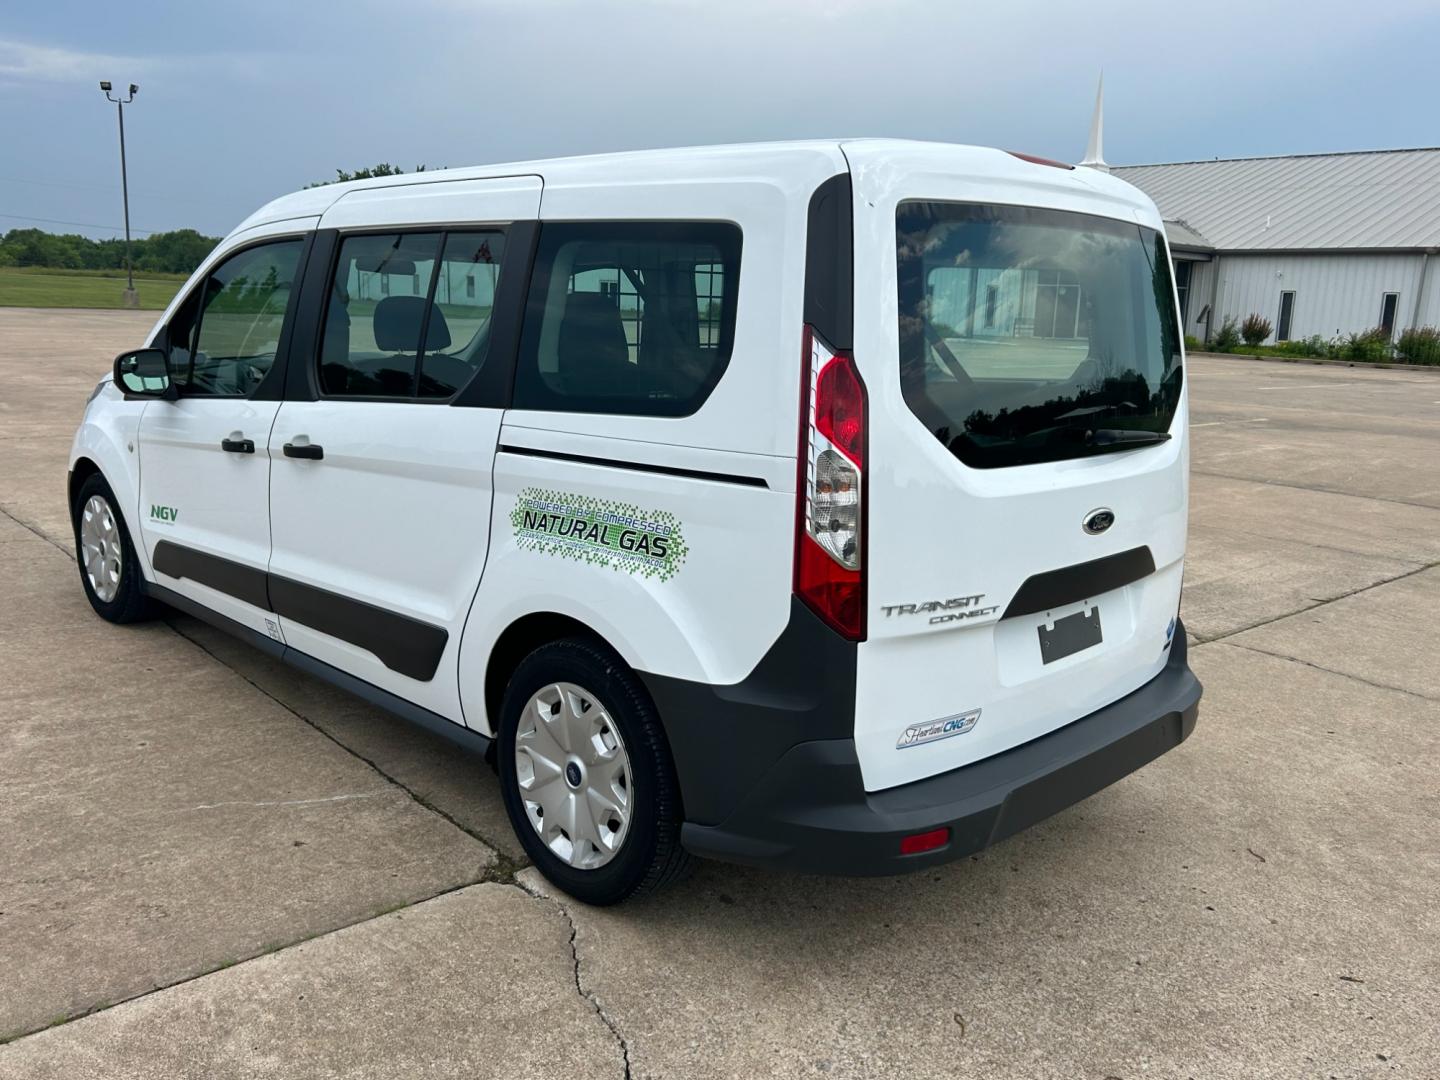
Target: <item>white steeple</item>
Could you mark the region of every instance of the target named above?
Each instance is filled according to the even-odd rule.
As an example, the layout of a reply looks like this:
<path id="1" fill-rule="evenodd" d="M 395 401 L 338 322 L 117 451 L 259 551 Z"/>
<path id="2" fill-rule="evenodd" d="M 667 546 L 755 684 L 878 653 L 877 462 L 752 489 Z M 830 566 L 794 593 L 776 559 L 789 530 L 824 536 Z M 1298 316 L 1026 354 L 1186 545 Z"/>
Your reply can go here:
<path id="1" fill-rule="evenodd" d="M 1104 159 L 1103 152 L 1104 119 L 1103 113 L 1103 70 L 1100 77 L 1086 155 L 1079 165 L 1105 172 L 1109 172 L 1109 167 Z"/>

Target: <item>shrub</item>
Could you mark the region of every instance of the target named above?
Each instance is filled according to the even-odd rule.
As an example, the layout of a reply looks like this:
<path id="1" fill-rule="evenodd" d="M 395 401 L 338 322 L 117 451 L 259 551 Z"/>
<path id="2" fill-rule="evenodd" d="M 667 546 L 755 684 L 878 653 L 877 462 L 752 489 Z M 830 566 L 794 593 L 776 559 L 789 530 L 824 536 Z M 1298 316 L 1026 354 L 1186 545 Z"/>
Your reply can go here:
<path id="1" fill-rule="evenodd" d="M 1219 353 L 1231 353 L 1241 344 L 1241 336 L 1234 317 L 1227 317 L 1215 333 L 1210 342 L 1210 350 Z"/>
<path id="2" fill-rule="evenodd" d="M 1440 327 L 1424 326 L 1406 330 L 1401 334 L 1397 344 L 1397 351 L 1407 362 L 1421 364 L 1440 364 Z"/>
<path id="3" fill-rule="evenodd" d="M 1245 318 L 1241 326 L 1240 332 L 1246 344 L 1250 346 L 1258 345 L 1271 335 L 1273 328 L 1269 320 L 1258 314 L 1252 313 Z"/>
<path id="4" fill-rule="evenodd" d="M 1184 337 L 1184 347 L 1187 352 L 1196 351 L 1203 351 L 1204 347 L 1204 343 L 1199 339 L 1187 333 Z"/>
<path id="5" fill-rule="evenodd" d="M 1275 351 L 1281 355 L 1301 357 L 1320 358 L 1327 356 L 1327 343 L 1317 334 L 1305 339 L 1296 339 L 1277 343 L 1274 347 Z"/>
<path id="6" fill-rule="evenodd" d="M 1391 347 L 1388 332 L 1382 327 L 1375 327 L 1361 333 L 1348 335 L 1339 345 L 1340 358 L 1361 361 L 1383 361 L 1391 358 Z"/>

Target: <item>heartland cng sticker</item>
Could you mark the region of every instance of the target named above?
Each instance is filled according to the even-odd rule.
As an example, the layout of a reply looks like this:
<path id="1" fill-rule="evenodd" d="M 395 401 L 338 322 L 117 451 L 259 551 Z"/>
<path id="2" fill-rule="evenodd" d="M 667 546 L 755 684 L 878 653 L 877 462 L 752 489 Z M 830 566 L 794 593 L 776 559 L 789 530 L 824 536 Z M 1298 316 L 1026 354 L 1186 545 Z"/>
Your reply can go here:
<path id="1" fill-rule="evenodd" d="M 555 555 L 663 581 L 677 573 L 688 551 L 678 518 L 670 512 L 643 510 L 636 505 L 529 487 L 520 493 L 510 518 L 518 548 L 544 554 Z"/>
<path id="2" fill-rule="evenodd" d="M 968 712 L 937 720 L 907 727 L 896 742 L 896 749 L 903 749 L 926 744 L 967 733 L 977 725 L 982 710 L 978 708 Z"/>
<path id="3" fill-rule="evenodd" d="M 150 521 L 158 523 L 173 524 L 178 520 L 179 508 L 152 504 L 150 510 Z"/>

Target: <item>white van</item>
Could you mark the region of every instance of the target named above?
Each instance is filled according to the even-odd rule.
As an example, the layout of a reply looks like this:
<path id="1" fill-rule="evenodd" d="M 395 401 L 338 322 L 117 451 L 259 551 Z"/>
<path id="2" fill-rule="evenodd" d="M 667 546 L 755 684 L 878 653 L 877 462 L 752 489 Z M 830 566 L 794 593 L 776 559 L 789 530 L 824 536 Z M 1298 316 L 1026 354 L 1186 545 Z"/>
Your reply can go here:
<path id="1" fill-rule="evenodd" d="M 102 618 L 130 622 L 161 602 L 231 630 L 272 654 L 491 757 L 524 849 L 554 884 L 590 903 L 613 903 L 670 881 L 693 855 L 826 873 L 881 874 L 920 869 L 979 850 L 1110 784 L 1188 737 L 1200 697 L 1178 615 L 1187 524 L 1187 408 L 1176 300 L 1161 220 L 1147 196 L 1107 174 L 991 149 L 892 141 L 825 141 L 643 152 L 390 177 L 309 189 L 269 203 L 226 237 L 164 313 L 145 348 L 123 354 L 92 396 L 72 450 L 69 492 L 84 590 Z"/>

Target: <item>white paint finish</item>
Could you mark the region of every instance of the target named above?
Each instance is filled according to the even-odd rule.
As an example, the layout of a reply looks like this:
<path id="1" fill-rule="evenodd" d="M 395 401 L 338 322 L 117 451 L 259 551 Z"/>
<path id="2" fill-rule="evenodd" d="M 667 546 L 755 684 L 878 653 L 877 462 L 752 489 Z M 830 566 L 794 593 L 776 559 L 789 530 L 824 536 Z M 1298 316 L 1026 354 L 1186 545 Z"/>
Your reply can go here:
<path id="1" fill-rule="evenodd" d="M 866 787 L 875 791 L 957 768 L 1031 740 L 1097 710 L 1141 686 L 1159 672 L 1165 661 L 1165 629 L 1178 608 L 1182 564 L 1176 561 L 1142 583 L 1048 612 L 1001 622 L 896 636 L 875 636 L 862 647 L 857 679 L 856 740 Z M 1104 642 L 1049 666 L 1041 666 L 1037 627 L 1091 606 L 1099 606 Z M 978 724 L 967 734 L 917 748 L 896 749 L 896 739 L 906 726 L 976 709 L 982 710 Z"/>
<path id="2" fill-rule="evenodd" d="M 96 464 L 110 485 L 118 503 L 118 508 L 133 537 L 137 534 L 140 504 L 140 460 L 136 450 L 140 423 L 149 401 L 126 401 L 120 390 L 107 378 L 105 385 L 88 404 L 69 453 L 68 468 L 72 473 L 78 461 L 83 458 Z M 137 557 L 145 574 L 150 575 L 148 552 L 140 544 L 137 548 Z"/>
<path id="3" fill-rule="evenodd" d="M 502 441 L 504 445 L 606 459 L 612 455 L 647 466 L 713 473 L 761 480 L 771 491 L 794 492 L 797 474 L 795 455 L 766 455 L 629 439 L 617 439 L 572 431 L 577 414 L 570 414 L 511 409 L 506 415 Z"/>
<path id="4" fill-rule="evenodd" d="M 501 411 L 428 404 L 332 400 L 283 404 L 269 445 L 274 461 L 270 497 L 273 543 L 270 572 L 447 629 L 449 638 L 435 678 L 425 683 L 389 669 L 373 654 L 287 619 L 281 620 L 286 640 L 293 647 L 450 719 L 460 720 L 456 662 L 461 631 L 485 563 L 490 513 L 492 461 Z M 285 458 L 282 447 L 302 435 L 324 448 L 323 460 Z"/>
<path id="5" fill-rule="evenodd" d="M 493 645 L 506 628 L 524 615 L 540 611 L 567 615 L 596 630 L 632 666 L 643 671 L 719 685 L 734 684 L 747 676 L 783 630 L 789 615 L 795 501 L 792 492 L 510 454 L 496 456 L 492 551 L 461 650 L 462 696 L 467 723 L 491 734 L 495 718 L 486 715 L 483 697 L 484 674 Z M 522 491 L 531 487 L 633 505 L 643 512 L 668 511 L 677 516 L 688 552 L 675 575 L 665 581 L 606 566 L 518 547 L 510 516 Z M 500 442 L 584 450 L 599 457 L 644 459 L 654 454 L 653 444 L 557 435 L 545 439 L 535 428 L 515 429 L 506 423 Z M 707 463 L 690 455 L 686 462 L 726 472 L 735 466 L 733 455 L 717 454 Z"/>
<path id="6" fill-rule="evenodd" d="M 1184 400 L 1169 444 L 1098 458 L 990 472 L 965 469 L 914 419 L 899 390 L 893 213 L 898 199 L 920 197 L 1054 207 L 1162 227 L 1148 198 L 1111 175 L 1034 165 L 998 150 L 870 140 L 708 148 L 608 156 L 356 182 L 276 200 L 225 241 L 215 259 L 243 241 L 323 223 L 359 228 L 456 221 L 671 218 L 733 221 L 743 232 L 735 344 L 727 373 L 706 403 L 690 418 L 657 418 L 462 409 L 433 405 L 347 401 L 291 402 L 278 409 L 270 439 L 269 519 L 253 485 L 237 484 L 198 454 L 199 435 L 174 424 L 155 428 L 196 462 L 186 497 L 201 499 L 200 527 L 211 500 L 236 496 L 273 535 L 191 543 L 245 561 L 267 548 L 271 572 L 447 628 L 449 640 L 436 677 L 424 684 L 392 671 L 361 649 L 286 621 L 288 644 L 421 706 L 489 733 L 482 686 L 493 643 L 512 621 L 536 611 L 566 614 L 599 632 L 638 670 L 725 686 L 746 678 L 783 629 L 790 611 L 806 225 L 809 197 L 823 180 L 852 167 L 856 191 L 855 355 L 870 395 L 869 523 L 870 639 L 859 648 L 856 733 L 867 787 L 877 789 L 952 768 L 1052 729 L 1136 687 L 1158 669 L 1165 624 L 1175 611 L 1184 547 L 1188 445 Z M 1038 663 L 1034 619 L 935 629 L 886 624 L 880 605 L 985 593 L 1002 606 L 1028 575 L 1141 544 L 1149 544 L 1162 570 L 1152 579 L 1096 599 L 1109 634 L 1100 650 L 1047 668 Z M 668 581 L 518 547 L 510 515 L 520 491 L 531 486 L 671 512 L 679 517 L 688 553 Z M 761 478 L 764 487 L 495 452 L 497 441 L 565 453 Z M 908 724 L 983 706 L 982 722 L 971 734 L 895 755 L 895 735 Z M 1085 536 L 1079 522 L 1097 505 L 1114 508 L 1120 523 L 1102 538 Z M 302 435 L 326 448 L 322 462 L 284 458 L 280 447 Z M 1190 311 L 1209 301 L 1205 278 L 1197 272 Z"/>
<path id="7" fill-rule="evenodd" d="M 596 219 L 718 220 L 736 223 L 743 232 L 735 336 L 729 367 L 715 390 L 694 415 L 680 418 L 569 414 L 562 419 L 535 414 L 534 422 L 512 413 L 513 422 L 557 425 L 578 434 L 762 455 L 794 455 L 796 443 L 807 211 L 810 198 L 817 186 L 846 167 L 835 143 L 646 152 L 633 162 L 595 158 L 593 170 L 564 162 L 545 168 L 545 190 L 540 212 L 543 220 Z"/>
<path id="8" fill-rule="evenodd" d="M 386 667 L 379 657 L 348 642 L 282 618 L 287 644 L 442 716 L 461 722 L 457 667 L 461 635 L 487 556 L 493 458 L 502 413 L 500 409 L 452 408 L 445 404 L 331 399 L 283 404 L 270 445 L 276 464 L 271 483 L 272 573 L 445 629 L 448 638 L 437 671 L 430 680 L 419 680 Z M 506 222 L 537 217 L 543 184 L 534 176 L 362 187 L 346 191 L 321 221 L 324 227 L 360 227 L 451 222 Z M 283 444 L 305 440 L 323 447 L 325 457 L 318 461 L 284 457 Z"/>
<path id="9" fill-rule="evenodd" d="M 903 149 L 847 144 L 855 181 L 855 296 L 855 352 L 869 395 L 868 517 L 869 639 L 859 647 L 855 741 L 867 790 L 883 789 L 972 763 L 1081 717 L 1146 682 L 1160 669 L 1166 628 L 1178 605 L 1188 506 L 1188 394 L 1183 395 L 1167 443 L 1127 452 L 998 470 L 966 467 L 928 431 L 905 403 L 900 381 L 895 216 L 899 201 L 917 198 L 1049 206 L 1163 227 L 1157 211 L 1144 195 L 1112 177 L 1086 170 L 1067 171 L 1024 163 L 1002 152 L 930 147 Z M 1044 615 L 1000 622 L 1004 608 L 1030 575 L 1142 546 L 1149 546 L 1160 572 L 1111 596 L 1089 598 L 1101 604 L 1102 626 L 1115 627 L 1101 646 L 1056 665 L 1040 665 L 1037 627 Z M 931 626 L 926 615 L 886 615 L 883 607 L 979 595 L 976 608 L 996 607 L 988 617 Z M 908 726 L 976 709 L 984 710 L 970 733 L 918 747 L 896 750 L 896 736 Z M 1098 506 L 1114 510 L 1117 524 L 1101 536 L 1086 535 L 1081 522 Z"/>
<path id="10" fill-rule="evenodd" d="M 1149 197 L 1126 182 L 1091 169 L 1068 169 L 1029 163 L 999 149 L 891 140 L 855 140 L 842 143 L 854 178 L 857 212 L 863 207 L 873 208 L 875 219 L 889 213 L 892 230 L 888 243 L 891 276 L 894 270 L 893 210 L 901 198 L 929 198 L 1011 205 L 1040 206 L 1136 221 L 1161 231 L 1164 224 Z M 871 262 L 882 253 L 873 247 L 866 252 Z M 857 276 L 857 301 L 863 297 Z M 857 246 L 857 269 L 863 261 Z"/>
<path id="11" fill-rule="evenodd" d="M 261 633 L 266 633 L 264 610 L 189 579 L 176 579 L 153 571 L 155 547 L 162 539 L 264 572 L 270 558 L 270 460 L 267 445 L 279 403 L 220 397 L 149 401 L 139 430 L 140 488 L 132 535 L 138 530 L 155 581 Z M 253 455 L 222 451 L 221 440 L 233 437 L 248 438 L 256 444 Z M 173 522 L 156 521 L 151 515 L 151 506 L 173 507 L 179 514 Z"/>
<path id="12" fill-rule="evenodd" d="M 322 215 L 319 227 L 329 229 L 382 228 L 386 226 L 457 223 L 506 223 L 534 218 L 539 206 L 543 184 L 539 176 L 517 176 L 487 180 L 414 183 L 409 185 L 381 188 L 362 188 L 347 192 Z"/>

